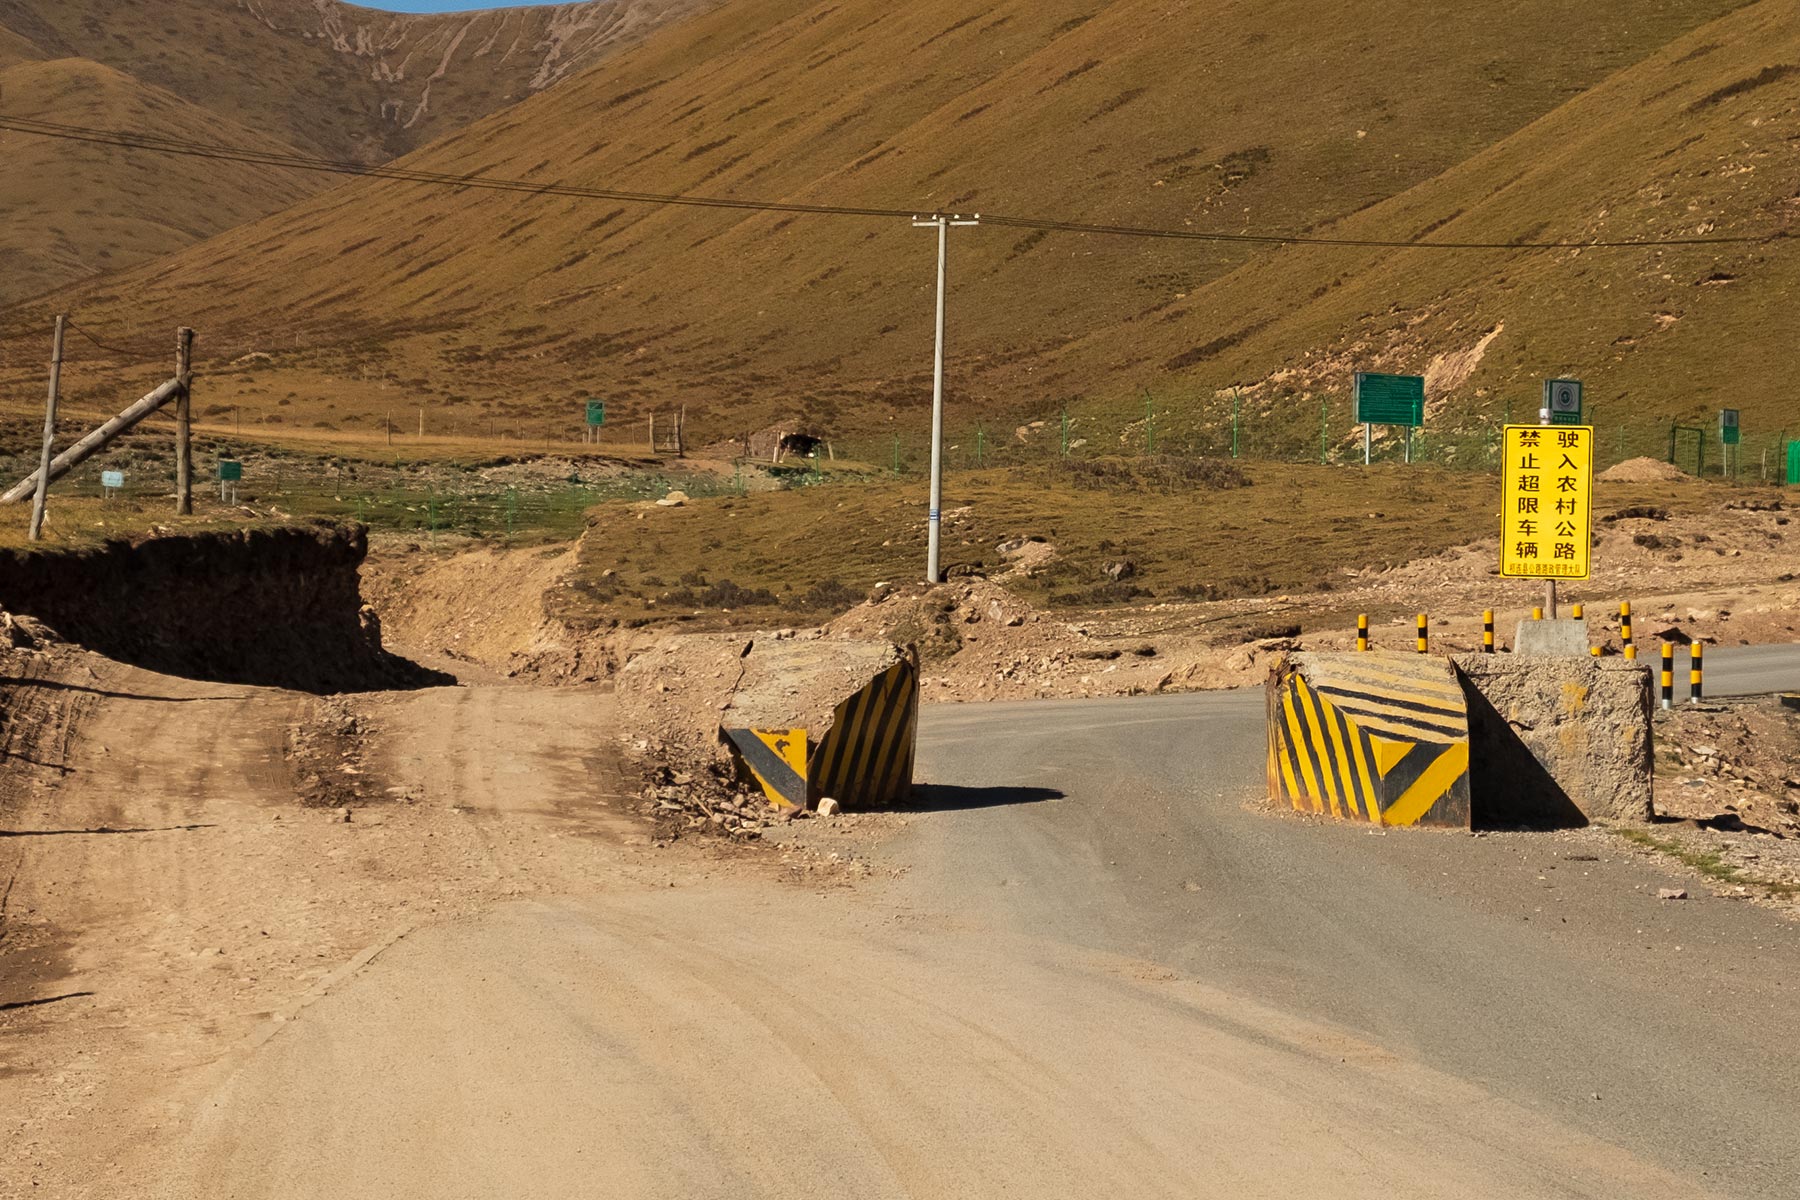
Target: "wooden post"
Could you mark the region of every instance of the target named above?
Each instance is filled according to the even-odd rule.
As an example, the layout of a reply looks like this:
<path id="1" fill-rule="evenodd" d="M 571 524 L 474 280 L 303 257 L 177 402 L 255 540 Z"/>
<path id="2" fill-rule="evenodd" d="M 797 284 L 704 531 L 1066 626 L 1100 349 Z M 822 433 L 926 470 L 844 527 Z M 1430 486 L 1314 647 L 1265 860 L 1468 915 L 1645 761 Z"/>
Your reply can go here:
<path id="1" fill-rule="evenodd" d="M 55 457 L 50 464 L 48 474 L 52 482 L 83 462 L 122 433 L 133 427 L 176 397 L 181 389 L 179 380 L 170 379 L 100 426 L 89 432 Z M 18 502 L 31 495 L 42 472 L 35 471 L 0 495 L 0 504 Z"/>
<path id="2" fill-rule="evenodd" d="M 177 330 L 176 363 L 176 376 L 180 389 L 176 399 L 176 511 L 178 515 L 191 515 L 193 510 L 192 490 L 191 419 L 191 360 L 194 330 L 184 327 Z"/>
<path id="3" fill-rule="evenodd" d="M 60 373 L 63 355 L 65 316 L 59 314 L 56 319 L 39 471 L 29 530 L 29 541 L 39 541 L 45 514 L 55 429 L 56 411 L 59 399 Z"/>
<path id="4" fill-rule="evenodd" d="M 652 457 L 656 454 L 656 448 L 654 422 L 654 413 L 650 413 L 648 420 L 648 430 L 649 450 Z"/>
<path id="5" fill-rule="evenodd" d="M 387 445 L 391 447 L 393 443 L 393 433 L 394 429 L 392 418 L 391 409 L 384 414 L 384 424 L 386 432 L 386 439 Z"/>
<path id="6" fill-rule="evenodd" d="M 421 440 L 423 439 L 425 430 L 425 410 L 421 404 L 418 411 L 418 435 Z"/>
<path id="7" fill-rule="evenodd" d="M 685 456 L 685 403 L 678 410 L 676 421 L 676 451 L 678 459 Z"/>

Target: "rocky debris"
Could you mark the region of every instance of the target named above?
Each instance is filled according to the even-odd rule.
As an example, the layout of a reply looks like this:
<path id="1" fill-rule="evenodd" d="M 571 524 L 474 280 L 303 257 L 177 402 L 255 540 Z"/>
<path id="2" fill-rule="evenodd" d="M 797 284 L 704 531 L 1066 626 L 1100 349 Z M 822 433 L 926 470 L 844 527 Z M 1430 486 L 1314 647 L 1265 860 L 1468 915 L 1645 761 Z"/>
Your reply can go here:
<path id="1" fill-rule="evenodd" d="M 678 507 L 685 506 L 689 501 L 687 494 L 679 490 L 672 490 L 664 497 L 654 502 L 659 507 Z"/>
<path id="2" fill-rule="evenodd" d="M 818 803 L 816 810 L 819 816 L 826 817 L 836 816 L 842 809 L 838 801 L 831 797 L 822 797 Z"/>
<path id="3" fill-rule="evenodd" d="M 1659 900 L 1688 900 L 1688 893 L 1686 889 L 1674 888 L 1659 888 L 1657 895 Z"/>
<path id="4" fill-rule="evenodd" d="M 647 769 L 647 782 L 640 794 L 642 812 L 658 826 L 660 839 L 666 843 L 687 836 L 716 835 L 746 842 L 761 839 L 765 830 L 810 815 L 804 810 L 778 808 L 759 792 L 715 769 L 697 773 L 672 770 L 665 766 Z"/>
<path id="5" fill-rule="evenodd" d="M 58 643 L 62 640 L 48 626 L 32 617 L 0 612 L 0 647 L 30 650 L 42 649 Z"/>
<path id="6" fill-rule="evenodd" d="M 296 794 L 303 806 L 332 809 L 343 821 L 350 821 L 352 807 L 394 798 L 377 787 L 364 765 L 364 742 L 373 732 L 367 718 L 356 712 L 344 696 L 312 699 L 301 719 L 289 727 L 284 751 L 294 778 Z"/>
<path id="7" fill-rule="evenodd" d="M 1779 838 L 1800 839 L 1800 773 L 1793 764 L 1800 762 L 1800 714 L 1773 698 L 1704 705 L 1682 705 L 1657 715 L 1657 813 L 1664 817 L 1765 831 Z"/>

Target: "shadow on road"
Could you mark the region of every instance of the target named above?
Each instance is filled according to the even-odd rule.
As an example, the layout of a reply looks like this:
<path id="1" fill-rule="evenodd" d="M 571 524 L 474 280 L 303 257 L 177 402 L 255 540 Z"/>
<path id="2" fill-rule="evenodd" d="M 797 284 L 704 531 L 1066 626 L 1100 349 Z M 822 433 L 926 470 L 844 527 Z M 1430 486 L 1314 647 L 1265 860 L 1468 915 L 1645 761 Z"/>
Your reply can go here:
<path id="1" fill-rule="evenodd" d="M 1038 787 L 971 787 L 956 785 L 925 784 L 914 786 L 910 800 L 894 805 L 895 810 L 910 812 L 946 812 L 1040 802 L 1064 798 L 1065 793 L 1057 789 Z"/>

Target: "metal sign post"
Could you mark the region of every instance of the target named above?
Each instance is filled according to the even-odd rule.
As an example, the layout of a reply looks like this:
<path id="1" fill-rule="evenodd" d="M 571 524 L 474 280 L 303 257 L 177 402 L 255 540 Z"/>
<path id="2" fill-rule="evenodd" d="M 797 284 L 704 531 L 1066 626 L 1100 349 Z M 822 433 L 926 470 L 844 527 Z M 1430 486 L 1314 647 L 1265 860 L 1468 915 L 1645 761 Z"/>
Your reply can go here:
<path id="1" fill-rule="evenodd" d="M 935 228 L 938 234 L 935 344 L 933 384 L 932 438 L 930 466 L 930 494 L 928 512 L 928 546 L 927 583 L 940 583 L 940 535 L 942 498 L 943 386 L 947 273 L 947 229 L 952 226 L 971 226 L 979 224 L 979 213 L 969 219 L 938 214 L 926 219 L 914 217 L 912 225 L 919 228 Z"/>
<path id="2" fill-rule="evenodd" d="M 585 424 L 583 432 L 583 441 L 590 443 L 597 442 L 600 428 L 605 424 L 605 405 L 603 401 L 591 399 L 585 403 Z"/>
<path id="3" fill-rule="evenodd" d="M 1425 401 L 1423 377 L 1359 372 L 1354 376 L 1353 420 L 1364 426 L 1365 466 L 1370 463 L 1372 455 L 1372 426 L 1376 424 L 1393 425 L 1407 427 L 1405 461 L 1411 462 L 1411 430 L 1423 425 Z"/>
<path id="4" fill-rule="evenodd" d="M 110 499 L 115 497 L 121 492 L 125 482 L 125 477 L 123 471 L 111 470 L 103 470 L 101 476 L 103 498 Z"/>
<path id="5" fill-rule="evenodd" d="M 1741 443 L 1740 412 L 1735 409 L 1720 409 L 1719 424 L 1722 462 L 1721 469 L 1723 477 L 1735 477 L 1740 466 Z"/>

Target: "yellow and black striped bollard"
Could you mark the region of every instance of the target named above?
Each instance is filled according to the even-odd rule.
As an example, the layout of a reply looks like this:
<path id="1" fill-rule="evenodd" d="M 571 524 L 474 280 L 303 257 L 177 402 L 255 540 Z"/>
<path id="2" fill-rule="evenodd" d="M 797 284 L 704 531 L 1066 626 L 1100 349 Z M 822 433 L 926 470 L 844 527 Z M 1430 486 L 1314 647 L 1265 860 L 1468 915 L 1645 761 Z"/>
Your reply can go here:
<path id="1" fill-rule="evenodd" d="M 1367 652 L 1369 648 L 1369 633 L 1368 614 L 1358 614 L 1357 627 L 1356 649 L 1360 652 Z"/>
<path id="2" fill-rule="evenodd" d="M 1673 645 L 1666 641 L 1661 644 L 1661 707 L 1666 710 L 1672 708 L 1673 690 Z"/>
<path id="3" fill-rule="evenodd" d="M 1426 613 L 1419 613 L 1417 617 L 1417 652 L 1421 654 L 1428 654 L 1428 619 Z"/>
<path id="4" fill-rule="evenodd" d="M 1495 647 L 1494 613 L 1492 609 L 1485 609 L 1483 615 L 1483 644 L 1482 651 L 1486 654 L 1494 654 Z"/>
<path id="5" fill-rule="evenodd" d="M 1690 703 L 1699 703 L 1703 698 L 1703 644 L 1695 640 L 1690 646 Z"/>

